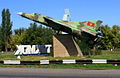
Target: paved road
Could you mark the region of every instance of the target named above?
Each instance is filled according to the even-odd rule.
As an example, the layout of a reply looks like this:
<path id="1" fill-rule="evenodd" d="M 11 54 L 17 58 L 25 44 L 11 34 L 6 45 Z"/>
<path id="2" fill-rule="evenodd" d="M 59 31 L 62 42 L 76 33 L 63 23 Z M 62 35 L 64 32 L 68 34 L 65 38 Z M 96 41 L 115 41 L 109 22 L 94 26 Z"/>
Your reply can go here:
<path id="1" fill-rule="evenodd" d="M 88 70 L 72 69 L 49 69 L 33 68 L 0 68 L 0 78 L 120 78 L 120 70 Z"/>

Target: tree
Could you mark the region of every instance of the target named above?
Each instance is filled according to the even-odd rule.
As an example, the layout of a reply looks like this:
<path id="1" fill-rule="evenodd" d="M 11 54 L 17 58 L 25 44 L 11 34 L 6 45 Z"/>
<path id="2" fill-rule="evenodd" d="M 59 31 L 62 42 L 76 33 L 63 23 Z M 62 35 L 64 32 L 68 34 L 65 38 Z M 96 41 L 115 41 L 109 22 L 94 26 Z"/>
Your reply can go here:
<path id="1" fill-rule="evenodd" d="M 31 23 L 30 26 L 26 31 L 26 36 L 24 38 L 24 43 L 21 44 L 28 44 L 33 45 L 34 44 L 41 45 L 48 44 L 52 44 L 52 39 L 53 33 L 52 29 L 48 28 L 42 27 L 42 25 L 39 26 L 35 23 Z"/>
<path id="2" fill-rule="evenodd" d="M 112 47 L 112 42 L 111 44 L 112 38 L 111 40 L 112 36 L 111 28 L 107 25 L 101 27 L 101 32 L 103 36 L 104 37 L 99 40 L 100 46 L 102 49 L 111 49 Z"/>
<path id="3" fill-rule="evenodd" d="M 20 29 L 15 29 L 14 32 L 15 36 L 16 34 L 20 35 L 27 29 L 24 28 L 18 28 Z"/>
<path id="4" fill-rule="evenodd" d="M 114 48 L 119 48 L 120 46 L 120 27 L 117 25 L 113 25 L 112 28 L 111 33 L 112 31 L 112 43 Z"/>
<path id="5" fill-rule="evenodd" d="M 1 32 L 0 36 L 1 34 L 1 39 L 3 47 L 3 50 L 7 52 L 8 50 L 8 46 L 10 42 L 10 38 L 12 37 L 10 37 L 12 33 L 12 29 L 11 31 L 12 26 L 11 17 L 10 19 L 11 13 L 10 15 L 9 9 L 3 9 L 2 14 L 2 21 L 1 28 Z"/>
<path id="6" fill-rule="evenodd" d="M 120 35 L 119 37 L 120 33 L 120 27 L 117 25 L 113 25 L 111 28 L 107 25 L 103 26 L 102 25 L 101 30 L 103 38 L 99 39 L 98 43 L 99 41 L 100 44 L 98 45 L 102 48 L 100 49 L 112 49 L 119 48 L 120 46 Z"/>
<path id="7" fill-rule="evenodd" d="M 14 31 L 15 33 L 14 38 L 12 42 L 16 44 L 14 45 L 21 45 L 19 44 L 26 45 L 41 45 L 48 44 L 52 44 L 52 38 L 53 34 L 54 34 L 52 29 L 48 28 L 42 27 L 42 25 L 39 26 L 35 23 L 30 23 L 30 27 L 20 34 L 16 34 L 16 30 Z M 17 31 L 18 33 L 18 30 L 22 30 L 21 29 L 17 29 Z"/>
<path id="8" fill-rule="evenodd" d="M 3 37 L 2 32 L 1 26 L 0 28 L 0 51 L 3 51 L 4 47 Z"/>

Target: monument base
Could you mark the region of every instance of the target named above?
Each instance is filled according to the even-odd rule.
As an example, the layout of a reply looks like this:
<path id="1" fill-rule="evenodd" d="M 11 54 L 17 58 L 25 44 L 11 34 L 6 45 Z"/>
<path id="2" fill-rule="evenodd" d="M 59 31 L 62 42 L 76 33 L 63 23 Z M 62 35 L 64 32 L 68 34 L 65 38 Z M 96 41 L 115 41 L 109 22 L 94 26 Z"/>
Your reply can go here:
<path id="1" fill-rule="evenodd" d="M 59 35 L 54 35 L 53 38 L 53 56 L 56 57 L 64 57 L 77 56 L 81 56 L 82 58 L 83 55 L 79 47 L 73 38 L 73 36 L 71 35 L 65 34 L 61 34 Z"/>

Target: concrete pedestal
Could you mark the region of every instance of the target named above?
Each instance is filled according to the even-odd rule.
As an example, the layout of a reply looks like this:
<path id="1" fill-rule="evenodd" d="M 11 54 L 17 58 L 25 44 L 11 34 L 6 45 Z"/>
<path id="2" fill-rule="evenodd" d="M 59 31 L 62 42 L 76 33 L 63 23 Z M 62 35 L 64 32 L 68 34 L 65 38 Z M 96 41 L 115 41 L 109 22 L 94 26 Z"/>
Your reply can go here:
<path id="1" fill-rule="evenodd" d="M 53 38 L 53 56 L 56 57 L 63 57 L 76 56 L 83 56 L 83 55 L 79 47 L 75 41 L 74 40 L 72 35 L 62 34 L 60 35 L 54 35 Z"/>

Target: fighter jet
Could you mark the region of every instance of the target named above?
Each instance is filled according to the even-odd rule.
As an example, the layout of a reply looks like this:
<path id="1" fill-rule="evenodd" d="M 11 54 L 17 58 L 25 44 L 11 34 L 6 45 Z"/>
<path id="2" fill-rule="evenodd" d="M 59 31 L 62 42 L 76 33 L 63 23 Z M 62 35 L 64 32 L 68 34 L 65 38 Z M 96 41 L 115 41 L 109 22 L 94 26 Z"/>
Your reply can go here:
<path id="1" fill-rule="evenodd" d="M 93 20 L 81 22 L 66 21 L 54 19 L 50 17 L 35 13 L 30 14 L 26 13 L 23 13 L 21 12 L 17 14 L 19 14 L 19 15 L 26 18 L 31 20 L 45 25 L 52 28 L 53 29 L 58 31 L 62 31 L 72 35 L 76 37 L 81 37 L 83 32 L 84 33 L 94 36 L 98 35 L 97 34 L 97 31 L 101 23 L 101 21 L 93 21 Z"/>

